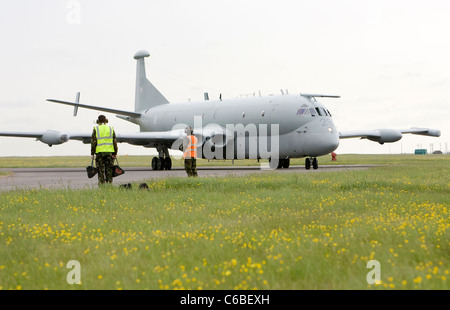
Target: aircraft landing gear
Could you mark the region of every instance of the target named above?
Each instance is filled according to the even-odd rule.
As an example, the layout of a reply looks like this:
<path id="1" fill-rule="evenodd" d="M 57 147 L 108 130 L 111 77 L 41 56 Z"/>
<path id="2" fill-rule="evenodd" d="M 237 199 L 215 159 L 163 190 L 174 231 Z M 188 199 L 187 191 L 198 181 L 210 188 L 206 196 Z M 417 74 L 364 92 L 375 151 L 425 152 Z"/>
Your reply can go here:
<path id="1" fill-rule="evenodd" d="M 311 163 L 312 165 L 314 170 L 318 169 L 318 162 L 317 158 L 313 157 L 309 158 L 306 158 L 305 161 L 305 169 L 308 170 L 311 168 Z"/>
<path id="2" fill-rule="evenodd" d="M 152 159 L 151 166 L 152 170 L 171 170 L 172 164 L 171 158 L 169 157 L 153 157 Z"/>
<path id="3" fill-rule="evenodd" d="M 153 157 L 152 159 L 151 166 L 152 170 L 171 170 L 172 164 L 172 163 L 167 147 L 157 147 L 157 148 L 159 155 L 158 157 Z"/>
<path id="4" fill-rule="evenodd" d="M 278 159 L 278 163 L 275 159 L 273 162 L 270 158 L 269 161 L 269 167 L 272 169 L 276 169 L 287 168 L 285 169 L 289 168 L 290 163 L 290 159 L 289 158 L 286 158 L 282 159 Z M 277 164 L 277 166 L 274 165 Z"/>
<path id="5" fill-rule="evenodd" d="M 286 159 L 281 159 L 280 161 L 279 168 L 285 168 L 285 169 L 289 168 L 290 164 L 290 159 L 288 158 L 284 158 Z"/>

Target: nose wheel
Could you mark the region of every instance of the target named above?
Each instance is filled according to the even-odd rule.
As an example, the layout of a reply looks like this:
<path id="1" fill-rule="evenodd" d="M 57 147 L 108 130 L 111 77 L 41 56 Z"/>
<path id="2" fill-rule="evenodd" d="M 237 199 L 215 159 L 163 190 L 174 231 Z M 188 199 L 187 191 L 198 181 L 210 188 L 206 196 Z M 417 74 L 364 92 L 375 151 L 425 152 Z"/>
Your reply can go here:
<path id="1" fill-rule="evenodd" d="M 306 158 L 305 161 L 305 169 L 308 170 L 311 168 L 311 164 L 314 170 L 318 169 L 318 162 L 317 158 L 313 157 L 309 158 Z"/>

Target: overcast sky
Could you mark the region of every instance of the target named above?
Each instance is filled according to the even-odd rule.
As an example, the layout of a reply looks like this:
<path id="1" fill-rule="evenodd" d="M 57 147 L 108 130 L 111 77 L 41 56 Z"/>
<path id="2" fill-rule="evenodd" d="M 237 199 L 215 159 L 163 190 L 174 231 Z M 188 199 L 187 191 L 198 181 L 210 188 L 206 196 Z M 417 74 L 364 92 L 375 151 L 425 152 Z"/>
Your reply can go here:
<path id="1" fill-rule="evenodd" d="M 1 40 L 0 75 L 0 131 L 39 131 L 50 129 L 72 132 L 91 132 L 98 111 L 80 109 L 77 117 L 72 117 L 72 107 L 46 102 L 47 98 L 74 101 L 77 90 L 81 92 L 81 103 L 133 111 L 136 63 L 133 56 L 137 50 L 146 49 L 152 54 L 147 60 L 147 76 L 171 103 L 203 99 L 203 92 L 209 92 L 210 98 L 231 98 L 260 91 L 263 95 L 280 93 L 280 89 L 288 89 L 290 93 L 320 93 L 341 95 L 341 99 L 321 99 L 333 115 L 338 130 L 390 128 L 402 129 L 414 126 L 436 128 L 443 132 L 440 138 L 406 135 L 398 143 L 384 145 L 359 139 L 342 140 L 336 153 L 388 153 L 413 152 L 416 147 L 440 149 L 450 148 L 450 18 L 450 1 L 444 0 L 273 0 L 137 0 L 127 1 L 95 0 L 18 0 L 0 2 L 0 36 Z M 90 155 L 90 146 L 74 141 L 49 148 L 46 144 L 23 138 L 0 138 L 0 156 L 67 155 Z M 137 126 L 107 114 L 117 132 L 133 132 L 139 130 Z M 150 154 L 151 150 L 120 143 L 119 154 Z"/>

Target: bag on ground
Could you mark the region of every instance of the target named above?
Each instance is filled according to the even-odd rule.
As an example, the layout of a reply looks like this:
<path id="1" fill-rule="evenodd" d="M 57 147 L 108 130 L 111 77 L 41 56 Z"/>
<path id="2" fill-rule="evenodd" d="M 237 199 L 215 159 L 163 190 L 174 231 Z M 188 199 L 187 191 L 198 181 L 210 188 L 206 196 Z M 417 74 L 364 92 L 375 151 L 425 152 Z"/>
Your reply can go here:
<path id="1" fill-rule="evenodd" d="M 87 167 L 86 168 L 87 173 L 88 177 L 88 178 L 92 178 L 93 177 L 98 173 L 98 169 L 94 166 L 93 162 L 94 160 L 92 159 L 91 165 Z"/>
<path id="2" fill-rule="evenodd" d="M 121 168 L 120 167 L 117 159 L 116 158 L 117 165 L 114 165 L 113 173 L 113 177 L 116 177 L 121 175 L 125 173 L 125 171 Z"/>

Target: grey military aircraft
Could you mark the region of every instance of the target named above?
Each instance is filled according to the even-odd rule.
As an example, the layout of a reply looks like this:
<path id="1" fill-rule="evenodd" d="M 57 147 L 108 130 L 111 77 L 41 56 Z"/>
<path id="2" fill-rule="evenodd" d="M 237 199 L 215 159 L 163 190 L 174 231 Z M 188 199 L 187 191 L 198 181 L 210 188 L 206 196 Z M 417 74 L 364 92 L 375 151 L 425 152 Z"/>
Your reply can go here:
<path id="1" fill-rule="evenodd" d="M 228 99 L 210 100 L 205 92 L 205 101 L 177 103 L 170 103 L 147 78 L 144 59 L 151 55 L 146 51 L 139 51 L 133 56 L 137 61 L 137 67 L 134 111 L 120 110 L 80 103 L 80 96 L 78 92 L 75 102 L 47 99 L 51 102 L 73 106 L 75 117 L 79 108 L 83 108 L 112 113 L 124 120 L 134 123 L 140 127 L 140 131 L 131 133 L 116 133 L 117 141 L 150 148 L 156 148 L 158 156 L 153 157 L 151 165 L 153 170 L 170 170 L 172 166 L 169 149 L 182 150 L 186 126 L 192 127 L 198 139 L 198 157 L 210 159 L 269 159 L 269 165 L 272 169 L 289 167 L 291 158 L 305 158 L 305 169 L 318 169 L 317 157 L 329 154 L 338 148 L 340 139 L 351 138 L 368 139 L 382 144 L 396 142 L 406 133 L 439 137 L 441 132 L 437 129 L 421 128 L 413 128 L 401 130 L 393 129 L 383 129 L 355 131 L 338 131 L 333 121 L 332 114 L 317 98 L 340 98 L 339 96 L 318 94 L 289 94 L 282 91 L 281 95 L 258 96 Z M 74 133 L 62 131 L 48 130 L 40 132 L 0 132 L 0 136 L 25 137 L 34 138 L 51 146 L 74 140 L 90 143 L 91 132 L 81 133 Z"/>

